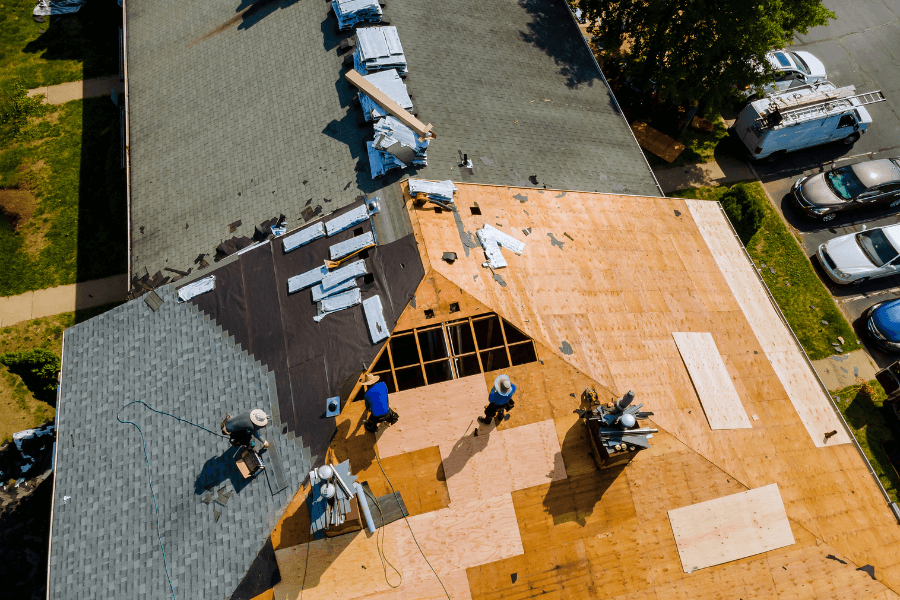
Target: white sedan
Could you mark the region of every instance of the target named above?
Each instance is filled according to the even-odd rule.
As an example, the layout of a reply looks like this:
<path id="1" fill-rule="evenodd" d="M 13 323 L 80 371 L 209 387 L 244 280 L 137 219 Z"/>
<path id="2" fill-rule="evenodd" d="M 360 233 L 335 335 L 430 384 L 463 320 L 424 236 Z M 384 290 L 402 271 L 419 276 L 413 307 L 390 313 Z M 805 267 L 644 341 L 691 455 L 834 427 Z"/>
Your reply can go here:
<path id="1" fill-rule="evenodd" d="M 830 279 L 839 284 L 858 284 L 869 279 L 894 275 L 900 273 L 900 223 L 884 227 L 871 229 L 834 238 L 819 246 L 817 254 L 820 263 Z"/>
<path id="2" fill-rule="evenodd" d="M 767 53 L 766 58 L 775 73 L 775 81 L 766 85 L 760 90 L 751 87 L 744 91 L 746 96 L 760 96 L 776 93 L 801 85 L 806 85 L 826 80 L 827 76 L 824 64 L 808 52 L 779 49 Z"/>

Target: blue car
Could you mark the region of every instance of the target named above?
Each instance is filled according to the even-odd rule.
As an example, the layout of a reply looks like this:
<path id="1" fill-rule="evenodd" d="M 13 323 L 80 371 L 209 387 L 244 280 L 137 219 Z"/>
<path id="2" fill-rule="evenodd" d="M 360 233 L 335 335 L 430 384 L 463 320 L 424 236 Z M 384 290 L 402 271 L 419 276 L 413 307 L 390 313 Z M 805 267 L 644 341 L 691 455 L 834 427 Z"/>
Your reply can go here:
<path id="1" fill-rule="evenodd" d="M 884 351 L 893 353 L 900 352 L 900 299 L 875 304 L 868 309 L 864 316 L 867 332 L 878 347 Z"/>

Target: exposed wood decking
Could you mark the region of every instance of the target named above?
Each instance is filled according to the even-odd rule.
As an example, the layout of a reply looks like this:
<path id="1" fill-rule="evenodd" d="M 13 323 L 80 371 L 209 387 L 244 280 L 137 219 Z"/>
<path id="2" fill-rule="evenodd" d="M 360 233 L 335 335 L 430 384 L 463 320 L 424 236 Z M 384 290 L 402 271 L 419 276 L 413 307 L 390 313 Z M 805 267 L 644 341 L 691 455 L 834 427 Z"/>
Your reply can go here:
<path id="1" fill-rule="evenodd" d="M 380 583 L 360 584 L 371 579 L 369 554 L 338 553 L 315 564 L 318 573 L 334 572 L 347 583 L 331 597 L 388 598 L 446 598 L 409 533 L 410 528 L 453 599 L 601 598 L 611 600 L 744 598 L 790 600 L 837 598 L 870 600 L 896 598 L 900 583 L 900 529 L 852 444 L 815 444 L 685 201 L 458 184 L 457 202 L 466 232 L 489 223 L 527 243 L 522 257 L 503 251 L 510 267 L 496 271 L 505 287 L 481 266 L 483 251 L 475 247 L 467 259 L 451 213 L 413 210 L 413 225 L 429 272 L 400 322 L 414 326 L 453 319 L 449 301 L 473 311 L 494 311 L 534 339 L 539 361 L 504 370 L 519 387 L 510 419 L 489 433 L 472 434 L 497 371 L 391 395 L 401 421 L 376 437 L 362 430 L 363 402 L 351 402 L 338 419 L 338 433 L 329 451 L 336 460 L 350 459 L 352 470 L 379 495 L 391 490 L 374 457 L 377 448 L 386 474 L 409 508 L 410 518 L 385 527 L 386 555 L 397 560 L 405 583 L 388 590 L 379 564 Z M 668 512 L 774 484 L 778 485 L 794 543 L 685 574 Z M 585 387 L 594 387 L 603 402 L 632 388 L 653 418 L 640 424 L 660 429 L 629 466 L 599 470 L 591 456 L 585 427 L 573 412 Z M 711 430 L 671 333 L 710 332 L 753 428 Z M 295 586 L 308 522 L 302 489 L 272 537 L 286 584 Z M 454 264 L 433 260 L 447 250 L 459 254 Z M 729 269 L 753 272 L 728 253 Z M 804 360 L 797 349 L 782 344 L 781 354 Z M 318 592 L 307 584 L 303 597 L 317 597 Z M 873 565 L 876 581 L 859 568 Z M 483 215 L 470 215 L 476 201 Z M 768 320 L 767 331 L 782 323 Z M 426 308 L 436 315 L 425 322 Z"/>

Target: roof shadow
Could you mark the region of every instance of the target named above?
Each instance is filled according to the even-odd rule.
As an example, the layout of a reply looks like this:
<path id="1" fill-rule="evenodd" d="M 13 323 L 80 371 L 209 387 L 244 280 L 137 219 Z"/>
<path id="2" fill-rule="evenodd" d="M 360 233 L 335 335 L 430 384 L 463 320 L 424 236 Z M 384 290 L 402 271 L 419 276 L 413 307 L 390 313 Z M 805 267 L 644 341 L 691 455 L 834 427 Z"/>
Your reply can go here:
<path id="1" fill-rule="evenodd" d="M 544 51 L 552 59 L 559 68 L 559 73 L 565 77 L 567 88 L 578 88 L 581 84 L 593 85 L 594 80 L 600 79 L 600 74 L 594 62 L 587 53 L 581 32 L 577 30 L 573 33 L 561 34 L 560 28 L 573 27 L 572 20 L 564 3 L 545 0 L 519 0 L 519 4 L 534 19 L 527 25 L 529 32 L 520 32 L 521 39 Z"/>
<path id="2" fill-rule="evenodd" d="M 246 30 L 258 23 L 279 9 L 287 8 L 298 0 L 256 0 L 254 3 L 243 0 L 234 12 L 241 14 L 241 23 L 238 27 L 239 30 Z"/>

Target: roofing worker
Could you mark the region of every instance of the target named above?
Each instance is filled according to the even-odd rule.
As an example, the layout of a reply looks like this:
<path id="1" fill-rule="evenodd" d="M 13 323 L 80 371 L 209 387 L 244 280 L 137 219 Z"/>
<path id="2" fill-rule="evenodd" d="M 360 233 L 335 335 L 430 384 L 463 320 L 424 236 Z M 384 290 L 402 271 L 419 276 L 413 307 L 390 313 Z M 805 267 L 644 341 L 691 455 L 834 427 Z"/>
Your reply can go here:
<path id="1" fill-rule="evenodd" d="M 485 408 L 485 416 L 477 419 L 480 424 L 489 425 L 493 418 L 498 425 L 505 417 L 505 412 L 511 410 L 514 406 L 513 395 L 517 389 L 506 374 L 502 374 L 495 379 L 494 386 L 489 395 L 489 403 Z"/>
<path id="2" fill-rule="evenodd" d="M 379 382 L 379 377 L 367 374 L 363 384 L 370 386 L 365 395 L 366 408 L 370 411 L 370 417 L 363 422 L 364 426 L 367 431 L 374 432 L 378 430 L 379 424 L 386 422 L 390 425 L 394 424 L 399 420 L 399 415 L 389 407 L 387 385 L 383 382 Z"/>
<path id="3" fill-rule="evenodd" d="M 267 426 L 269 418 L 262 409 L 254 409 L 237 416 L 226 415 L 222 423 L 222 431 L 224 435 L 228 436 L 232 445 L 246 448 L 258 453 L 269 447 L 269 443 L 260 437 L 259 430 Z M 263 443 L 258 448 L 253 438 Z"/>

